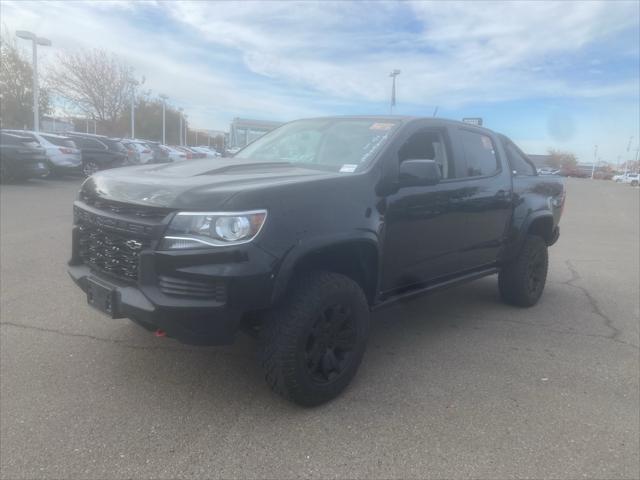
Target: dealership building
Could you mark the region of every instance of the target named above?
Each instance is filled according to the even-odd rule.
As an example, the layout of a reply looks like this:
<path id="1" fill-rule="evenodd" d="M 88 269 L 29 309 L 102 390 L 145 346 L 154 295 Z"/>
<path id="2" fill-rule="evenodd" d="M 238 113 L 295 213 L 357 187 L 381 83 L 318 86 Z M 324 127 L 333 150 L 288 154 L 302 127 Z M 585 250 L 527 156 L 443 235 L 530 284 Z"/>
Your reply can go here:
<path id="1" fill-rule="evenodd" d="M 241 148 L 270 131 L 283 124 L 281 122 L 236 118 L 231 123 L 229 131 L 228 148 Z"/>

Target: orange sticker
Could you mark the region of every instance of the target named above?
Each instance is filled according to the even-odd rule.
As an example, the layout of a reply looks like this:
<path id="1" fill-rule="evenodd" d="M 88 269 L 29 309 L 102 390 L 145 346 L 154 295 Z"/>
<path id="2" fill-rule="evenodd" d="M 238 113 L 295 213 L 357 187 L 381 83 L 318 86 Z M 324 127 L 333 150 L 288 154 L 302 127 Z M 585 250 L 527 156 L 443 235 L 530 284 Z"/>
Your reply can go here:
<path id="1" fill-rule="evenodd" d="M 392 123 L 375 123 L 370 126 L 370 130 L 380 130 L 384 131 L 389 130 L 395 125 Z"/>

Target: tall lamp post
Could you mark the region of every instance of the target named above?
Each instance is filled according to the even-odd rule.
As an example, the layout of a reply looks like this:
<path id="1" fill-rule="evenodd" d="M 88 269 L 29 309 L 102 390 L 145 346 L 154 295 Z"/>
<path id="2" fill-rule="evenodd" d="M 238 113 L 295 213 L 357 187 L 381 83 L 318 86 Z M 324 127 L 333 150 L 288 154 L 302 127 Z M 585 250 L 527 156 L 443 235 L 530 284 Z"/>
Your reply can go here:
<path id="1" fill-rule="evenodd" d="M 131 139 L 135 138 L 135 90 L 138 83 L 136 80 L 133 79 L 129 81 L 131 88 Z"/>
<path id="2" fill-rule="evenodd" d="M 187 146 L 188 146 L 188 123 L 187 118 L 188 120 L 188 115 L 184 114 L 184 145 Z"/>
<path id="3" fill-rule="evenodd" d="M 400 70 L 396 69 L 395 69 L 388 75 L 393 78 L 392 79 L 392 89 L 391 94 L 390 111 L 391 115 L 393 112 L 393 108 L 396 104 L 396 78 L 401 72 Z"/>
<path id="4" fill-rule="evenodd" d="M 33 76 L 33 103 L 34 131 L 39 131 L 39 91 L 37 67 L 37 45 L 46 46 L 51 46 L 51 40 L 41 37 L 37 37 L 34 33 L 27 31 L 16 31 L 16 36 L 20 38 L 32 41 L 33 65 L 32 64 Z"/>
<path id="5" fill-rule="evenodd" d="M 595 145 L 594 152 L 594 158 L 592 167 L 591 178 L 592 180 L 594 177 L 597 160 L 598 146 L 599 145 Z"/>
<path id="6" fill-rule="evenodd" d="M 182 146 L 183 144 L 183 120 L 182 116 L 183 114 L 183 108 L 179 108 L 179 145 Z"/>
<path id="7" fill-rule="evenodd" d="M 165 110 L 166 112 L 166 100 L 168 99 L 167 95 L 161 93 L 160 98 L 162 101 L 162 144 L 166 146 L 166 115 Z"/>

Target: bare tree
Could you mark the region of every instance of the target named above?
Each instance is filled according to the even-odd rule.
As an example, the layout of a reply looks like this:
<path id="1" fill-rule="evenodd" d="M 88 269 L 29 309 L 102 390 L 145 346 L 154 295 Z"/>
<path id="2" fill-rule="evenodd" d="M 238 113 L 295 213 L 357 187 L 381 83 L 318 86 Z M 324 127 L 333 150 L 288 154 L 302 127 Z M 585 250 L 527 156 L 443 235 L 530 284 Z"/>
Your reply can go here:
<path id="1" fill-rule="evenodd" d="M 55 65 L 51 68 L 49 79 L 52 91 L 68 102 L 79 111 L 88 116 L 96 119 L 106 125 L 108 129 L 114 128 L 116 122 L 129 103 L 132 90 L 133 69 L 114 54 L 110 54 L 102 50 L 95 49 L 61 53 Z"/>

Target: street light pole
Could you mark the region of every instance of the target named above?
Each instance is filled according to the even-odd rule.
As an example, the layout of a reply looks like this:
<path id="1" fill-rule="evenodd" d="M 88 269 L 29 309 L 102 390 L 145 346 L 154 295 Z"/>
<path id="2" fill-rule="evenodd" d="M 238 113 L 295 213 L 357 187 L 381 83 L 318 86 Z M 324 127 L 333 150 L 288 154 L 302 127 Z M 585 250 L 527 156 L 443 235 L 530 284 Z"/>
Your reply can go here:
<path id="1" fill-rule="evenodd" d="M 392 79 L 392 90 L 391 95 L 390 110 L 390 114 L 394 113 L 393 112 L 393 108 L 396 104 L 396 78 L 401 72 L 400 70 L 396 69 L 395 69 L 388 75 L 393 78 Z"/>
<path id="2" fill-rule="evenodd" d="M 592 179 L 594 178 L 596 163 L 597 159 L 598 145 L 595 145 L 594 152 L 594 158 L 592 167 L 591 178 Z"/>
<path id="3" fill-rule="evenodd" d="M 183 127 L 182 123 L 183 119 L 182 118 L 183 112 L 183 108 L 179 108 L 179 145 L 182 146 L 183 144 Z"/>
<path id="4" fill-rule="evenodd" d="M 135 88 L 138 83 L 136 80 L 130 80 L 131 90 L 131 139 L 135 138 Z"/>
<path id="5" fill-rule="evenodd" d="M 188 120 L 188 115 L 185 114 L 184 117 L 184 145 L 187 146 L 188 146 L 188 123 L 187 118 Z"/>
<path id="6" fill-rule="evenodd" d="M 166 115 L 165 111 L 166 109 L 166 101 L 168 97 L 166 95 L 162 94 L 161 93 L 160 97 L 162 101 L 162 144 L 166 146 L 166 119 L 165 121 Z"/>
<path id="7" fill-rule="evenodd" d="M 33 58 L 32 56 L 33 86 L 33 117 L 34 131 L 39 131 L 39 91 L 37 67 L 37 45 L 47 46 L 51 46 L 51 41 L 45 38 L 38 37 L 33 33 L 28 31 L 17 31 L 16 36 L 23 39 L 32 40 L 32 50 Z"/>

